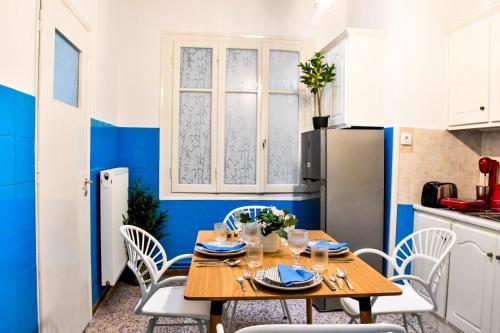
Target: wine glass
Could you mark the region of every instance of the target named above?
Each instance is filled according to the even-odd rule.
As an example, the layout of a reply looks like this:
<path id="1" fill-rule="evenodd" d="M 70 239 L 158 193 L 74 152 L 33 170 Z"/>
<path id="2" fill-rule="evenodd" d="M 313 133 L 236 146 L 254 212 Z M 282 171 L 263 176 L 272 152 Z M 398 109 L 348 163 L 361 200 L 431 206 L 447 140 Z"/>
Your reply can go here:
<path id="1" fill-rule="evenodd" d="M 301 267 L 300 262 L 300 254 L 306 249 L 308 242 L 308 231 L 301 229 L 293 229 L 288 234 L 288 246 L 291 251 L 295 254 L 295 262 L 294 267 Z"/>

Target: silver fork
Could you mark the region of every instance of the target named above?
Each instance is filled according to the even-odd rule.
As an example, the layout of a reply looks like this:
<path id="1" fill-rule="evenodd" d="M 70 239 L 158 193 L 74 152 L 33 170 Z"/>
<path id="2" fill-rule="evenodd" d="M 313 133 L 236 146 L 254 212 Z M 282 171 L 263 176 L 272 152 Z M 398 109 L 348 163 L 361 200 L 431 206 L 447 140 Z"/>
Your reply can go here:
<path id="1" fill-rule="evenodd" d="M 239 283 L 241 287 L 243 292 L 246 292 L 246 288 L 244 284 L 244 280 L 242 276 L 238 276 L 237 278 L 237 282 Z"/>
<path id="2" fill-rule="evenodd" d="M 339 289 L 343 290 L 343 285 L 340 280 L 338 280 L 336 276 L 332 274 L 330 276 L 330 280 L 331 280 L 335 283 L 336 283 L 339 288 Z"/>
<path id="3" fill-rule="evenodd" d="M 243 276 L 244 276 L 245 279 L 248 280 L 251 286 L 254 291 L 255 292 L 259 291 L 255 284 L 249 271 L 245 271 Z"/>
<path id="4" fill-rule="evenodd" d="M 350 290 L 354 290 L 354 288 L 347 276 L 347 271 L 341 268 L 337 268 L 337 276 L 340 278 L 344 279 L 344 280 L 348 286 Z"/>

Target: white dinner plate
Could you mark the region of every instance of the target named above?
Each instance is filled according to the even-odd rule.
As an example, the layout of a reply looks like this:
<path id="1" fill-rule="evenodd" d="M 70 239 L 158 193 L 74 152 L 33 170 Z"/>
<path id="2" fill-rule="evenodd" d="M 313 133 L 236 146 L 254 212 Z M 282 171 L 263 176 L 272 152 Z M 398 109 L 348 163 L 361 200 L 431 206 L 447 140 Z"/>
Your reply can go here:
<path id="1" fill-rule="evenodd" d="M 270 267 L 265 269 L 264 278 L 274 283 L 279 285 L 283 285 L 283 283 L 279 274 L 279 271 L 277 266 L 273 266 L 275 267 Z M 291 285 L 295 286 L 304 285 L 310 283 L 311 281 L 314 277 L 314 275 L 311 278 L 305 281 L 296 282 Z M 314 274 L 315 273 L 314 271 L 306 269 L 303 270 Z M 293 267 L 291 268 L 295 270 L 299 269 L 300 268 Z"/>
<path id="2" fill-rule="evenodd" d="M 323 280 L 323 278 L 321 274 L 314 272 L 314 277 L 310 280 L 308 284 L 298 285 L 300 286 L 294 285 L 288 287 L 284 286 L 280 283 L 278 284 L 273 282 L 269 280 L 264 276 L 266 269 L 258 270 L 254 275 L 254 280 L 261 285 L 268 288 L 286 291 L 298 291 L 313 288 L 319 285 Z"/>
<path id="3" fill-rule="evenodd" d="M 195 250 L 199 253 L 200 253 L 204 255 L 218 257 L 230 257 L 240 255 L 246 252 L 246 244 L 243 248 L 233 251 L 225 251 L 223 252 L 219 251 L 215 251 L 209 250 L 199 246 L 195 246 Z M 225 244 L 228 246 L 234 246 L 240 243 L 236 242 L 226 242 Z M 212 242 L 207 242 L 207 244 L 219 245 L 218 243 Z"/>
<path id="4" fill-rule="evenodd" d="M 329 251 L 329 257 L 338 256 L 348 253 L 350 251 L 349 247 L 344 247 L 346 248 L 341 248 L 337 250 L 333 250 Z M 308 246 L 312 246 L 319 242 L 317 241 L 309 241 Z M 309 255 L 311 254 L 311 252 L 309 248 L 306 248 L 306 250 L 304 252 Z"/>

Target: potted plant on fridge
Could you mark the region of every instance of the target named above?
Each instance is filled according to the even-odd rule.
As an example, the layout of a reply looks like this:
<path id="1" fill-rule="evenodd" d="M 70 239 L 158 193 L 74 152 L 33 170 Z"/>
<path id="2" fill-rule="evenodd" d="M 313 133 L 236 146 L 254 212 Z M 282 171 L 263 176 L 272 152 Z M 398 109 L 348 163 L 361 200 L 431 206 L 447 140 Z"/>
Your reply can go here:
<path id="1" fill-rule="evenodd" d="M 335 77 L 335 65 L 333 64 L 329 65 L 325 60 L 324 52 L 319 51 L 315 53 L 313 57 L 304 63 L 300 63 L 299 66 L 302 70 L 302 74 L 300 77 L 300 82 L 304 83 L 308 87 L 315 98 L 315 107 L 316 111 L 313 120 L 314 129 L 324 128 L 328 126 L 328 120 L 329 116 L 322 116 L 321 104 L 323 92 L 328 83 L 332 82 Z"/>
<path id="2" fill-rule="evenodd" d="M 160 202 L 155 196 L 149 187 L 141 184 L 141 180 L 139 178 L 129 189 L 128 207 L 127 216 L 123 215 L 123 225 L 132 225 L 140 228 L 152 235 L 155 239 L 160 240 L 166 235 L 163 230 L 168 217 L 167 212 L 160 210 Z M 138 283 L 132 271 L 130 271 L 127 266 L 121 279 L 130 284 L 138 285 Z"/>

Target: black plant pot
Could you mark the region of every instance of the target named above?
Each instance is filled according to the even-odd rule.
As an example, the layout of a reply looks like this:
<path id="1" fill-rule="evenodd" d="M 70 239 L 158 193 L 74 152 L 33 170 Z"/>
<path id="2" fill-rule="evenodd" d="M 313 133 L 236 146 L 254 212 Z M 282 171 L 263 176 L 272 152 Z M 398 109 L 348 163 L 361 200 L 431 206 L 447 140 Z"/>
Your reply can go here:
<path id="1" fill-rule="evenodd" d="M 128 266 L 126 266 L 121 276 L 120 275 L 120 280 L 130 285 L 135 285 L 135 286 L 139 285 L 139 283 L 135 275 L 130 269 Z"/>
<path id="2" fill-rule="evenodd" d="M 329 116 L 324 116 L 322 117 L 313 117 L 313 123 L 314 129 L 328 128 L 328 122 Z"/>

